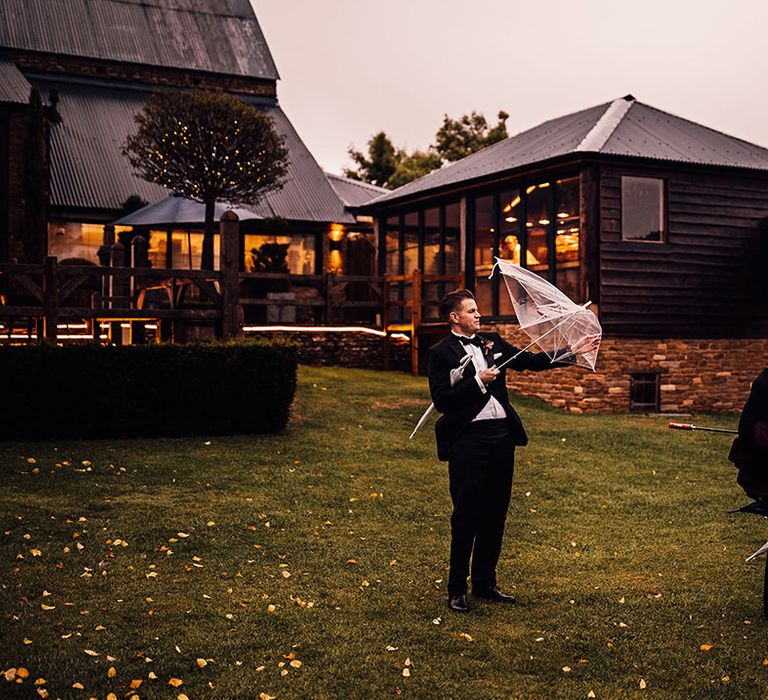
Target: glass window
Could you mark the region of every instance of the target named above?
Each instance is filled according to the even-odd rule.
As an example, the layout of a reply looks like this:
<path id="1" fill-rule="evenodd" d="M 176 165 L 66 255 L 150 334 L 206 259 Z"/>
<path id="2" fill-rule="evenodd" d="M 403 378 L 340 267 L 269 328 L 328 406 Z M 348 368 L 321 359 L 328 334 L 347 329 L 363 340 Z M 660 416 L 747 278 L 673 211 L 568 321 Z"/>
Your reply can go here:
<path id="1" fill-rule="evenodd" d="M 444 256 L 444 273 L 450 275 L 459 273 L 461 269 L 460 260 L 460 207 L 459 203 L 450 204 L 445 207 Z"/>
<path id="2" fill-rule="evenodd" d="M 515 190 L 501 192 L 499 202 L 499 250 L 498 257 L 512 262 L 519 265 L 521 258 L 521 238 L 520 234 L 521 224 L 521 197 L 519 191 Z M 505 283 L 500 278 L 499 283 L 499 316 L 514 316 L 514 311 L 509 294 L 507 292 Z"/>
<path id="3" fill-rule="evenodd" d="M 411 274 L 414 270 L 418 268 L 419 252 L 418 219 L 418 212 L 410 212 L 404 216 L 403 241 L 404 258 L 403 261 L 403 274 Z"/>
<path id="4" fill-rule="evenodd" d="M 385 272 L 390 275 L 395 275 L 399 274 L 399 250 L 400 246 L 399 241 L 399 234 L 398 221 L 396 217 L 391 217 L 387 219 L 387 225 L 385 237 L 385 242 L 386 250 L 385 254 L 386 258 L 386 267 Z"/>
<path id="5" fill-rule="evenodd" d="M 622 207 L 622 239 L 627 240 L 652 241 L 662 241 L 664 236 L 664 184 L 662 179 L 624 176 L 621 179 Z"/>
<path id="6" fill-rule="evenodd" d="M 149 230 L 148 255 L 150 266 L 155 269 L 165 269 L 168 265 L 168 241 L 169 233 L 164 230 Z"/>
<path id="7" fill-rule="evenodd" d="M 475 270 L 475 294 L 479 309 L 491 314 L 492 304 L 492 284 L 488 277 L 492 269 L 494 252 L 495 236 L 493 202 L 493 197 L 489 196 L 475 198 L 474 215 L 474 230 L 475 246 L 474 250 Z"/>
<path id="8" fill-rule="evenodd" d="M 201 263 L 204 233 L 198 232 L 193 232 L 189 230 L 174 230 L 171 234 L 171 265 L 172 269 L 191 270 L 201 270 Z M 219 270 L 219 236 L 214 234 L 214 270 Z"/>
<path id="9" fill-rule="evenodd" d="M 526 266 L 530 269 L 546 279 L 549 279 L 549 233 L 551 226 L 549 200 L 551 195 L 550 183 L 542 183 L 538 185 L 532 185 L 526 188 L 526 228 L 527 236 L 526 259 Z"/>
<path id="10" fill-rule="evenodd" d="M 98 251 L 103 241 L 103 225 L 85 224 L 70 222 L 62 222 L 60 223 L 49 223 L 48 230 L 48 254 L 57 257 L 59 261 L 72 258 L 88 260 L 95 263 L 99 262 Z"/>
<path id="11" fill-rule="evenodd" d="M 555 256 L 556 286 L 574 301 L 580 301 L 579 272 L 580 205 L 579 198 L 580 194 L 578 178 L 569 178 L 555 182 Z"/>
<path id="12" fill-rule="evenodd" d="M 244 264 L 246 272 L 283 272 L 308 275 L 315 274 L 315 237 L 311 235 L 278 235 L 248 234 L 244 236 L 245 242 L 245 259 Z"/>
<path id="13" fill-rule="evenodd" d="M 431 208 L 424 211 L 424 264 L 423 271 L 427 274 L 440 274 L 440 217 L 438 208 Z"/>

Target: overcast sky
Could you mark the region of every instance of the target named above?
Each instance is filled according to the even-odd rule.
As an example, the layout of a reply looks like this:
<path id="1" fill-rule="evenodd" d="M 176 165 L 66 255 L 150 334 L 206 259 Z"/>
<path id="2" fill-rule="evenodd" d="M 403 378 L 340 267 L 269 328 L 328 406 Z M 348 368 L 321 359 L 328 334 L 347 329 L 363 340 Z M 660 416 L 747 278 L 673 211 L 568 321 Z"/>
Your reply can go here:
<path id="1" fill-rule="evenodd" d="M 486 0 L 480 4 L 463 0 L 251 0 L 280 74 L 277 97 L 297 131 L 321 166 L 334 173 L 351 164 L 346 153 L 351 143 L 362 150 L 372 134 L 383 129 L 398 147 L 427 148 L 446 113 L 454 118 L 476 109 L 493 122 L 499 110 L 509 112 L 508 129 L 511 135 L 542 122 L 631 93 L 642 102 L 768 148 L 768 0 L 637 0 L 628 3 L 615 0 Z"/>

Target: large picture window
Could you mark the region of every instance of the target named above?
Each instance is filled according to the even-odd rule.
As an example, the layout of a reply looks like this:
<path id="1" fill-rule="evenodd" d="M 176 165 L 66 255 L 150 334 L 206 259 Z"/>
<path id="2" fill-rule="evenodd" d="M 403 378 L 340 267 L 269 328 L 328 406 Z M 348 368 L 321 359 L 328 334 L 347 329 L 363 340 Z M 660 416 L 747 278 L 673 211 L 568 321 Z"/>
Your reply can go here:
<path id="1" fill-rule="evenodd" d="M 664 183 L 663 179 L 642 177 L 623 176 L 621 179 L 622 235 L 623 240 L 630 240 L 654 242 L 662 242 L 665 238 Z"/>
<path id="2" fill-rule="evenodd" d="M 315 235 L 279 235 L 245 234 L 245 253 L 244 268 L 246 272 L 278 272 L 305 275 L 315 274 Z"/>
<path id="3" fill-rule="evenodd" d="M 553 282 L 572 299 L 580 301 L 580 192 L 578 176 L 527 184 L 518 189 L 510 187 L 494 193 L 480 195 L 470 200 L 470 232 L 473 236 L 474 264 L 471 268 L 475 292 L 479 307 L 488 315 L 502 318 L 514 316 L 514 311 L 504 285 L 497 276 L 489 280 L 494 255 L 520 265 Z"/>

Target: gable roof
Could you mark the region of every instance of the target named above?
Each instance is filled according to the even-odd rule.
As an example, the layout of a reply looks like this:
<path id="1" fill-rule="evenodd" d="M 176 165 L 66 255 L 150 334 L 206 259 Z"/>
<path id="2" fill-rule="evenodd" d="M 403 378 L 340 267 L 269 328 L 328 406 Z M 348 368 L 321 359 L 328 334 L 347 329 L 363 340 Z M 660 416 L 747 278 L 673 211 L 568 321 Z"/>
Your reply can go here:
<path id="1" fill-rule="evenodd" d="M 50 136 L 51 146 L 51 203 L 53 207 L 118 211 L 129 195 L 138 195 L 150 203 L 166 198 L 169 193 L 165 188 L 138 178 L 121 152 L 121 147 L 129 134 L 135 131 L 134 115 L 141 110 L 152 93 L 149 89 L 125 84 L 45 79 L 31 79 L 45 97 L 56 89 L 59 99 L 57 109 L 62 120 L 51 124 Z M 248 98 L 252 103 L 274 120 L 277 131 L 284 136 L 289 158 L 287 177 L 283 189 L 268 193 L 255 207 L 247 207 L 263 218 L 280 218 L 292 221 L 354 223 L 355 219 L 346 209 L 322 171 L 275 100 L 264 98 Z"/>
<path id="2" fill-rule="evenodd" d="M 0 55 L 0 102 L 22 104 L 27 104 L 29 101 L 31 86 L 14 64 Z"/>
<path id="3" fill-rule="evenodd" d="M 365 182 L 333 174 L 326 172 L 325 174 L 334 190 L 347 207 L 360 206 L 389 191 L 387 189 Z"/>
<path id="4" fill-rule="evenodd" d="M 263 34 L 248 0 L 0 0 L 0 46 L 14 49 L 201 71 L 274 80 L 279 76 Z"/>
<path id="5" fill-rule="evenodd" d="M 375 205 L 393 202 L 418 194 L 484 178 L 562 156 L 581 153 L 595 153 L 725 167 L 768 170 L 768 149 L 722 133 L 639 102 L 631 94 L 619 99 L 548 121 L 490 146 L 407 184 L 370 202 Z"/>

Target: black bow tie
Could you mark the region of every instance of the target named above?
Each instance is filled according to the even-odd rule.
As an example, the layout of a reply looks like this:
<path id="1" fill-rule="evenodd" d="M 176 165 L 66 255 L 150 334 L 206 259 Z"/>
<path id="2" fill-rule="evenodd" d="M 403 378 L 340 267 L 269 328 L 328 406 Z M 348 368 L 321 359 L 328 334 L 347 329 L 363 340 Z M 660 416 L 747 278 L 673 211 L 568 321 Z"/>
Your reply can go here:
<path id="1" fill-rule="evenodd" d="M 480 338 L 476 336 L 469 338 L 462 336 L 458 336 L 459 340 L 463 345 L 467 345 L 471 344 L 481 348 L 484 346 Z"/>

